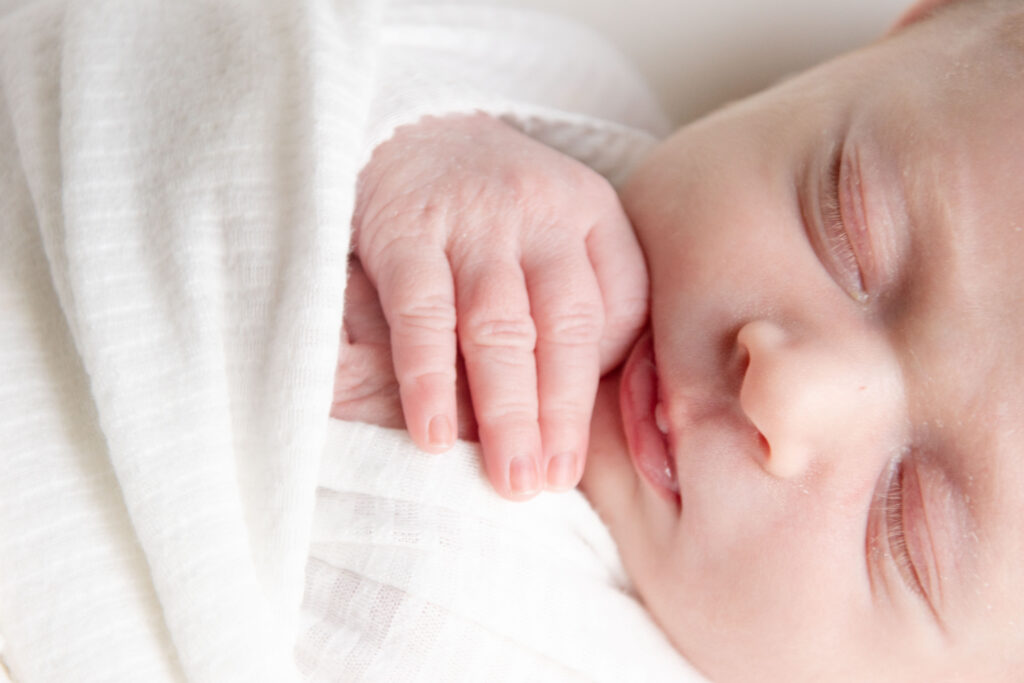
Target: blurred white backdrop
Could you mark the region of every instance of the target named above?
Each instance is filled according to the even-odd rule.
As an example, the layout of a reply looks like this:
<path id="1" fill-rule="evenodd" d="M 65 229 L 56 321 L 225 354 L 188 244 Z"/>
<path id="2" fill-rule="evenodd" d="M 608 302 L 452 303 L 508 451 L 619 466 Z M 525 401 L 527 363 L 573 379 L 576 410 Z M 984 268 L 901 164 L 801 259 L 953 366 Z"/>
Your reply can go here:
<path id="1" fill-rule="evenodd" d="M 684 123 L 728 101 L 758 91 L 782 77 L 876 39 L 899 17 L 912 0 L 687 0 L 504 0 L 504 2 L 570 16 L 597 29 L 626 53 L 654 87 L 670 117 L 677 123 Z"/>
<path id="2" fill-rule="evenodd" d="M 686 122 L 726 102 L 762 89 L 787 74 L 802 70 L 825 59 L 864 44 L 880 36 L 910 4 L 910 0 L 682 0 L 436 0 L 440 2 L 478 2 L 517 5 L 570 16 L 598 30 L 625 52 L 657 91 L 667 113 L 678 123 Z M 0 14 L 32 0 L 0 0 Z"/>

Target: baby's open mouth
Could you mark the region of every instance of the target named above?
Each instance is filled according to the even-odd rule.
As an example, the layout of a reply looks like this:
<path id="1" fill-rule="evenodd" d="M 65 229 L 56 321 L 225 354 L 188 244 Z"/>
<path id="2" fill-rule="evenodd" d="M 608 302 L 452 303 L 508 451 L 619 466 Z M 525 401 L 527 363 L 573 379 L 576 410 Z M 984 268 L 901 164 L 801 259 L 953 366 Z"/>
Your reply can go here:
<path id="1" fill-rule="evenodd" d="M 623 369 L 620 390 L 620 405 L 625 433 L 632 462 L 645 481 L 661 496 L 677 505 L 681 504 L 670 428 L 665 409 L 660 399 L 658 376 L 651 333 L 647 332 L 636 343 Z"/>

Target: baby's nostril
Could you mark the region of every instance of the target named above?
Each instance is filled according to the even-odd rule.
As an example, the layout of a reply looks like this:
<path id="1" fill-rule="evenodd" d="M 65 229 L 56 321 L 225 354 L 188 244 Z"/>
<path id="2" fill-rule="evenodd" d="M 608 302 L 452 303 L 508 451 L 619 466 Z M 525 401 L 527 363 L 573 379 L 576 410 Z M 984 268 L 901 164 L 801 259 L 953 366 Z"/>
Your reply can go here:
<path id="1" fill-rule="evenodd" d="M 769 443 L 763 434 L 759 430 L 757 433 L 757 437 L 759 445 L 762 450 L 766 455 L 770 452 L 770 448 Z"/>
<path id="2" fill-rule="evenodd" d="M 738 354 L 739 357 L 737 363 L 740 376 L 745 375 L 750 365 L 750 355 L 745 347 L 740 347 Z"/>
<path id="3" fill-rule="evenodd" d="M 768 440 L 762 432 L 755 427 L 754 432 L 756 436 L 755 459 L 759 461 L 761 466 L 769 470 L 776 464 L 772 456 L 771 447 Z"/>
<path id="4" fill-rule="evenodd" d="M 722 335 L 718 342 L 716 359 L 720 370 L 720 377 L 724 379 L 722 387 L 732 391 L 738 391 L 745 375 L 750 362 L 750 354 L 746 345 L 741 342 L 740 333 L 742 326 L 738 326 L 730 332 Z"/>
<path id="5" fill-rule="evenodd" d="M 750 354 L 744 345 L 737 344 L 733 350 L 729 365 L 726 375 L 730 390 L 738 396 L 741 390 L 747 374 L 750 364 Z"/>

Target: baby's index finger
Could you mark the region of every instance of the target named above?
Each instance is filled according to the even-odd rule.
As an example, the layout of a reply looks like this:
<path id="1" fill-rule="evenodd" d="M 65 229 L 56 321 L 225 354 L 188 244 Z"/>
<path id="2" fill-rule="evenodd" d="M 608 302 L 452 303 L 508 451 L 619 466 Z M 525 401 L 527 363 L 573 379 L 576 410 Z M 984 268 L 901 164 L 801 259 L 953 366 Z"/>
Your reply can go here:
<path id="1" fill-rule="evenodd" d="M 386 258 L 377 273 L 377 286 L 382 306 L 389 325 L 395 373 L 399 383 L 401 401 L 408 431 L 419 447 L 430 452 L 440 452 L 453 446 L 456 436 L 457 415 L 456 400 L 456 360 L 457 350 L 454 290 L 451 272 L 445 253 L 439 248 L 407 249 Z"/>

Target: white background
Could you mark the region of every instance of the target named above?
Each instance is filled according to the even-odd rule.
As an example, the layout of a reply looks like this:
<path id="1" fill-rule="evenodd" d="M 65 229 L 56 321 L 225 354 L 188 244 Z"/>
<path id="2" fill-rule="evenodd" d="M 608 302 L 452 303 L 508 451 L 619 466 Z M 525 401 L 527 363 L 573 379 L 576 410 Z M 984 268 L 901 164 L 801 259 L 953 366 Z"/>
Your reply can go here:
<path id="1" fill-rule="evenodd" d="M 654 87 L 670 117 L 679 124 L 690 120 L 725 102 L 764 88 L 788 73 L 799 71 L 840 53 L 865 44 L 880 36 L 912 2 L 909 0 L 643 0 L 505 0 L 510 3 L 570 16 L 597 29 L 625 52 Z"/>

